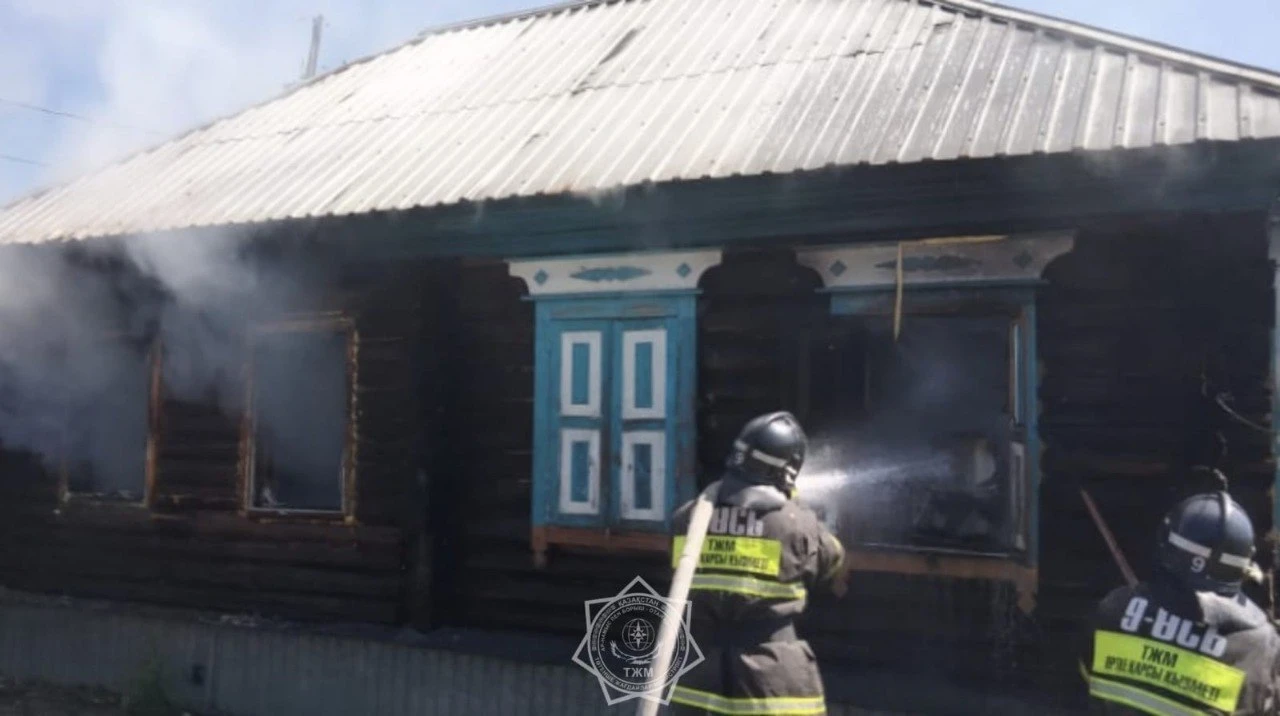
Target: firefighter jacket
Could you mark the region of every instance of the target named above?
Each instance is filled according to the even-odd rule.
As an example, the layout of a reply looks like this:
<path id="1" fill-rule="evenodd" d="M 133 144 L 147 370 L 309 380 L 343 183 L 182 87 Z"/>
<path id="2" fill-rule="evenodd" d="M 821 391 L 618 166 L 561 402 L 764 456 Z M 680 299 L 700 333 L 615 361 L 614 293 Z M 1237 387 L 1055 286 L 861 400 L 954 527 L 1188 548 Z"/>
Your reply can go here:
<path id="1" fill-rule="evenodd" d="M 1094 714 L 1234 714 L 1245 715 L 1280 714 L 1276 682 L 1280 676 L 1280 636 L 1263 611 L 1243 594 L 1233 598 L 1206 592 L 1197 593 L 1177 584 L 1171 577 L 1162 576 L 1151 582 L 1115 590 L 1101 602 L 1084 644 L 1081 667 L 1087 681 Z"/>
<path id="2" fill-rule="evenodd" d="M 674 713 L 758 714 L 825 714 L 824 691 L 815 656 L 809 644 L 797 636 L 793 621 L 804 611 L 809 589 L 828 586 L 841 568 L 844 550 L 812 511 L 790 500 L 775 487 L 748 484 L 731 476 L 721 480 L 718 497 L 691 586 L 691 633 L 706 659 L 681 679 L 673 691 Z M 673 562 L 679 560 L 694 503 L 688 503 L 676 512 L 674 519 Z"/>

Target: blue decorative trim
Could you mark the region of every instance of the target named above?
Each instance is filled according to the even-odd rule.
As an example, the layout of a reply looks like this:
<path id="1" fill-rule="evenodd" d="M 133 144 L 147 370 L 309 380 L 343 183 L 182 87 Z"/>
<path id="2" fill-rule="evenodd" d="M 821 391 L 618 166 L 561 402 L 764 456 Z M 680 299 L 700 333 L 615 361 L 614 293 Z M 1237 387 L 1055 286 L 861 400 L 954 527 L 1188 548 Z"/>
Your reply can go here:
<path id="1" fill-rule="evenodd" d="M 1269 207 L 1266 220 L 1266 229 L 1268 237 L 1268 251 L 1272 272 L 1273 323 L 1271 330 L 1270 378 L 1272 403 L 1272 415 L 1271 448 L 1273 457 L 1280 456 L 1280 273 L 1276 273 L 1280 265 L 1280 195 L 1273 199 Z M 1280 530 L 1280 462 L 1278 460 L 1273 472 L 1272 501 L 1272 531 Z M 1280 544 L 1273 547 L 1273 557 L 1280 556 Z"/>
<path id="2" fill-rule="evenodd" d="M 653 381 L 653 353 L 654 345 L 650 343 L 638 343 L 635 347 L 634 363 L 635 367 L 635 384 L 633 388 L 635 399 L 635 407 L 639 408 L 648 409 L 653 407 L 654 386 Z"/>
<path id="3" fill-rule="evenodd" d="M 986 280 L 942 281 L 926 284 L 915 284 L 905 287 L 905 295 L 925 295 L 950 291 L 972 292 L 976 290 L 989 291 L 1001 289 L 1031 289 L 1048 284 L 1042 277 L 1024 280 L 1004 279 Z M 833 296 L 851 294 L 870 296 L 878 295 L 893 296 L 897 287 L 878 285 L 875 286 L 827 287 L 816 289 L 818 293 L 833 295 Z"/>
<path id="4" fill-rule="evenodd" d="M 1035 290 L 1026 284 L 995 284 L 989 286 L 968 288 L 946 287 L 917 288 L 905 291 L 903 301 L 904 311 L 908 313 L 917 312 L 964 303 L 1010 306 L 1009 310 L 1035 300 Z M 895 300 L 894 292 L 882 290 L 857 290 L 853 291 L 829 291 L 832 315 L 857 315 L 862 313 L 891 311 Z"/>
<path id="5" fill-rule="evenodd" d="M 651 297 L 662 298 L 671 298 L 689 296 L 696 296 L 702 293 L 702 289 L 682 290 L 636 291 L 630 292 L 605 292 L 586 295 L 570 293 L 548 294 L 533 296 L 522 296 L 521 300 L 535 303 L 559 301 L 564 302 L 584 301 L 588 299 L 593 302 L 616 300 L 624 301 Z"/>
<path id="6" fill-rule="evenodd" d="M 571 455 L 572 463 L 569 474 L 570 478 L 570 492 L 572 500 L 576 502 L 583 502 L 587 500 L 589 495 L 589 442 L 575 441 L 571 446 Z"/>
<path id="7" fill-rule="evenodd" d="M 1025 417 L 1027 476 L 1029 490 L 1028 549 L 1028 563 L 1034 567 L 1039 563 L 1041 471 L 1040 465 L 1041 439 L 1039 433 L 1040 402 L 1039 397 L 1039 366 L 1036 300 L 1032 297 L 1023 302 L 1022 334 L 1024 338 L 1023 345 L 1023 358 L 1021 368 L 1023 381 L 1022 408 Z"/>
<path id="8" fill-rule="evenodd" d="M 584 405 L 588 403 L 590 388 L 589 384 L 590 354 L 590 345 L 582 343 L 573 343 L 571 355 L 561 358 L 571 361 L 570 372 L 572 376 L 571 399 L 574 405 Z"/>
<path id="9" fill-rule="evenodd" d="M 633 447 L 634 453 L 632 457 L 635 465 L 634 492 L 633 501 L 638 509 L 652 509 L 652 504 L 651 494 L 652 490 L 652 467 L 653 463 L 652 446 L 643 444 L 637 444 Z"/>
<path id="10" fill-rule="evenodd" d="M 695 290 L 700 277 L 709 269 L 720 263 L 722 252 L 716 249 L 694 251 L 653 251 L 589 256 L 509 260 L 509 274 L 525 281 L 530 295 L 537 297 L 561 294 L 581 296 L 615 293 L 636 294 L 659 292 Z"/>
<path id="11" fill-rule="evenodd" d="M 649 270 L 640 267 L 626 266 L 606 267 L 584 269 L 569 275 L 573 278 L 593 282 L 611 282 L 616 281 L 623 282 L 652 274 Z M 682 276 L 688 276 L 686 271 Z"/>
<path id="12" fill-rule="evenodd" d="M 532 522 L 534 526 L 550 525 L 666 532 L 670 527 L 669 517 L 682 502 L 692 498 L 696 488 L 695 457 L 696 291 L 675 293 L 627 294 L 620 296 L 536 297 L 534 460 Z M 660 521 L 621 519 L 622 433 L 631 430 L 656 430 L 665 433 L 666 492 L 663 496 L 666 518 Z M 665 419 L 622 419 L 622 337 L 625 330 L 648 330 L 658 328 L 666 331 Z M 571 358 L 560 354 L 563 331 L 596 330 L 602 334 L 601 418 L 565 417 L 559 410 L 561 361 Z M 563 428 L 599 430 L 601 436 L 600 511 L 598 515 L 559 515 L 561 445 L 559 431 Z M 643 396 L 658 395 L 642 355 L 636 355 L 636 391 L 643 408 Z M 645 490 L 649 476 L 642 464 L 636 477 L 636 489 Z M 584 466 L 578 465 L 570 472 L 577 483 Z M 650 502 L 648 497 L 636 500 L 636 507 L 642 509 Z M 649 454 L 649 462 L 636 458 L 651 467 L 658 456 Z M 659 358 L 649 347 L 650 364 Z M 643 354 L 646 348 L 637 345 L 637 354 Z"/>
<path id="13" fill-rule="evenodd" d="M 908 256 L 903 259 L 903 273 L 921 273 L 951 271 L 970 268 L 981 264 L 978 260 L 968 257 L 950 254 L 928 256 Z M 877 263 L 875 267 L 889 270 L 896 270 L 897 260 L 892 260 L 885 262 Z M 1027 253 L 1029 264 L 1030 257 Z M 1027 264 L 1022 264 L 1023 268 Z"/>
<path id="14" fill-rule="evenodd" d="M 1273 456 L 1280 457 L 1280 381 L 1280 355 L 1280 285 L 1273 289 L 1276 297 L 1276 312 L 1271 332 L 1271 365 L 1270 369 L 1272 389 L 1272 426 L 1271 447 Z M 1280 460 L 1277 460 L 1273 473 L 1272 502 L 1272 529 L 1280 532 Z M 1276 545 L 1275 550 L 1280 556 L 1280 545 Z"/>

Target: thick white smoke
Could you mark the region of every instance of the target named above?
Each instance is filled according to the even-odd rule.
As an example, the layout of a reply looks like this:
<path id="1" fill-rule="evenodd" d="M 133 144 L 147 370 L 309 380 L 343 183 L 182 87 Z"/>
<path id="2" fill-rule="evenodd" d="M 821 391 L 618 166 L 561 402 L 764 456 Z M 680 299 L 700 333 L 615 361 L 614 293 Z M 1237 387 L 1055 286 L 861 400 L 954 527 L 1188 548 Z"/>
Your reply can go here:
<path id="1" fill-rule="evenodd" d="M 170 397 L 221 407 L 231 417 L 243 409 L 243 380 L 248 356 L 244 332 L 250 317 L 316 303 L 320 281 L 297 257 L 267 267 L 247 254 L 248 235 L 229 230 L 133 239 L 109 249 L 95 240 L 77 248 L 0 246 L 0 445 L 36 453 L 52 469 L 65 459 L 88 462 L 101 474 L 137 474 L 144 449 L 146 374 L 139 369 L 150 346 L 163 345 L 165 390 Z M 201 0 L 10 0 L 0 6 L 0 67 L 22 69 L 0 75 L 0 128 L 5 153 L 39 160 L 44 168 L 0 162 L 0 204 L 45 184 L 57 183 L 278 94 L 299 80 L 308 50 L 311 17 L 322 13 L 326 18 L 319 64 L 320 73 L 404 42 L 430 26 L 529 6 L 528 0 L 446 0 L 442 2 L 314 0 L 301 1 Z M 84 119 L 57 117 L 16 106 L 14 102 L 68 112 Z M 296 426 L 266 426 L 267 433 L 297 435 Z M 265 406 L 263 415 L 291 414 Z M 277 455 L 306 454 L 295 446 Z"/>
<path id="2" fill-rule="evenodd" d="M 6 449 L 35 453 L 51 471 L 61 468 L 64 462 L 89 465 L 111 491 L 113 479 L 136 488 L 146 451 L 150 350 L 163 347 L 163 391 L 167 398 L 217 407 L 232 418 L 244 409 L 244 377 L 247 364 L 246 328 L 257 318 L 269 318 L 293 307 L 314 302 L 321 294 L 305 259 L 293 259 L 287 269 L 264 264 L 247 252 L 245 238 L 229 231 L 215 234 L 166 236 L 162 238 L 77 246 L 0 246 L 0 443 Z M 309 366 L 302 361 L 295 370 L 304 374 Z"/>
<path id="3" fill-rule="evenodd" d="M 274 96 L 300 79 L 310 43 L 310 19 L 320 13 L 326 17 L 319 66 L 321 72 L 406 42 L 427 27 L 532 6 L 531 0 L 448 0 L 429 2 L 406 0 L 274 0 L 270 3 L 247 0 L 56 0 L 12 0 L 0 4 L 0 67 L 22 70 L 0 72 L 0 97 L 88 117 L 92 122 L 55 117 L 0 103 L 0 130 L 4 152 L 43 162 L 46 168 L 0 161 L 0 203 L 5 203 L 38 185 L 61 181 L 170 136 Z"/>

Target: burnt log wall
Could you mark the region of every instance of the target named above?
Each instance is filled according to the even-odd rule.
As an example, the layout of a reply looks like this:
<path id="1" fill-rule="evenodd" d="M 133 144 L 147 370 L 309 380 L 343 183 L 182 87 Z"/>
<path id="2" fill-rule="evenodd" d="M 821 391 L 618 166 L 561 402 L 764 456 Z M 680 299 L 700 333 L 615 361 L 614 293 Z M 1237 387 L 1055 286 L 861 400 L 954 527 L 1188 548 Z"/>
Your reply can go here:
<path id="1" fill-rule="evenodd" d="M 1218 465 L 1230 478 L 1231 493 L 1253 517 L 1263 567 L 1271 563 L 1264 536 L 1272 529 L 1270 491 L 1275 472 L 1269 436 L 1228 417 L 1201 393 L 1207 376 L 1211 395 L 1227 392 L 1236 411 L 1253 424 L 1270 427 L 1269 356 L 1273 306 L 1272 275 L 1261 216 L 1196 217 L 1163 224 L 1136 224 L 1082 232 L 1073 251 L 1050 264 L 1039 303 L 1040 386 L 1043 483 L 1041 493 L 1041 596 L 1037 618 L 1047 637 L 1045 657 L 1057 661 L 1050 673 L 1071 684 L 1069 630 L 1106 592 L 1124 582 L 1077 489 L 1087 488 L 1140 578 L 1151 574 L 1158 523 L 1167 509 L 1189 494 L 1216 486 L 1193 483 L 1187 469 L 1198 464 Z M 1252 595 L 1265 605 L 1268 595 L 1255 589 Z"/>
<path id="2" fill-rule="evenodd" d="M 531 488 L 533 433 L 534 306 L 524 298 L 524 282 L 509 276 L 506 263 L 469 264 L 457 281 L 455 319 L 448 338 L 452 358 L 443 442 L 448 452 L 448 466 L 437 474 L 433 514 L 440 536 L 436 600 L 448 600 L 441 610 L 445 622 L 461 626 L 534 631 L 578 637 L 583 629 L 583 602 L 616 593 L 637 575 L 645 576 L 656 589 L 666 588 L 665 555 L 601 553 L 559 546 L 551 548 L 545 568 L 534 568 L 531 540 Z"/>
<path id="3" fill-rule="evenodd" d="M 163 404 L 153 511 L 58 504 L 53 479 L 28 455 L 0 453 L 7 479 L 0 483 L 0 580 L 12 587 L 297 618 L 502 628 L 580 636 L 583 601 L 614 593 L 637 573 L 664 589 L 668 573 L 663 555 L 607 554 L 553 547 L 545 569 L 534 568 L 530 538 L 534 334 L 533 305 L 502 262 L 405 264 L 347 273 L 313 310 L 341 310 L 354 316 L 360 336 L 360 420 L 357 525 L 245 519 L 237 510 L 238 419 L 212 407 L 169 399 Z M 1148 570 L 1156 521 L 1187 490 L 1186 467 L 1216 459 L 1232 478 L 1232 491 L 1254 516 L 1260 535 L 1271 529 L 1269 492 L 1273 464 L 1268 438 L 1211 410 L 1201 394 L 1202 374 L 1250 421 L 1270 424 L 1271 273 L 1259 217 L 1217 217 L 1083 231 L 1073 252 L 1050 265 L 1038 306 L 1043 454 L 1039 604 L 1032 620 L 1017 614 L 1011 590 L 981 582 L 866 573 L 855 575 L 845 601 L 817 598 L 803 625 L 826 668 L 837 671 L 928 673 L 977 686 L 1034 686 L 1053 693 L 1078 693 L 1070 635 L 1098 598 L 1121 581 L 1074 488 L 1081 482 L 1090 489 L 1135 567 Z M 838 361 L 822 361 L 828 308 L 815 277 L 786 251 L 731 252 L 701 280 L 698 331 L 698 451 L 701 485 L 715 478 L 734 435 L 746 419 L 768 410 L 791 409 L 804 418 Z"/>
<path id="4" fill-rule="evenodd" d="M 6 587 L 303 620 L 426 624 L 429 620 L 430 543 L 424 468 L 437 458 L 430 448 L 440 415 L 425 406 L 439 403 L 441 352 L 436 337 L 442 265 L 411 264 L 348 267 L 328 272 L 321 292 L 280 308 L 294 315 L 341 314 L 353 319 L 358 336 L 355 521 L 348 524 L 299 516 L 248 517 L 240 513 L 240 411 L 161 388 L 151 508 L 80 501 L 59 503 L 56 477 L 33 456 L 8 453 L 3 458 L 15 478 L 4 480 L 0 517 L 0 575 Z"/>
<path id="5" fill-rule="evenodd" d="M 796 264 L 790 250 L 764 250 L 740 252 L 726 251 L 721 264 L 709 270 L 701 279 L 698 306 L 698 369 L 697 388 L 699 481 L 702 487 L 719 477 L 736 435 L 747 421 L 766 412 L 789 410 L 804 419 L 810 398 L 802 366 L 806 362 L 808 337 L 824 323 L 828 299 L 816 292 L 822 285 L 817 274 Z"/>

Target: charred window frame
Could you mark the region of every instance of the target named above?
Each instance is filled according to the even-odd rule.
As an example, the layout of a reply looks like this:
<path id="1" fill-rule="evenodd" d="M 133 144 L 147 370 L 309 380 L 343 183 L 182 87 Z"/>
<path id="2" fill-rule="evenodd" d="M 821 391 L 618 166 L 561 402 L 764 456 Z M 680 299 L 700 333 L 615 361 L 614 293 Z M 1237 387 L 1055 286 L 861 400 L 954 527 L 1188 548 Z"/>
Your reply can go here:
<path id="1" fill-rule="evenodd" d="M 1072 250 L 1074 231 L 1015 236 L 948 237 L 877 244 L 818 247 L 797 251 L 798 260 L 819 274 L 830 297 L 832 317 L 877 315 L 909 332 L 913 318 L 925 315 L 972 315 L 1001 316 L 1008 321 L 1007 374 L 1008 449 L 1006 455 L 1007 507 L 1013 541 L 1010 551 L 985 554 L 929 548 L 913 549 L 904 545 L 870 548 L 850 544 L 848 566 L 855 570 L 1013 582 L 1019 594 L 1019 604 L 1025 611 L 1033 608 L 1037 582 L 1039 493 L 1038 362 L 1036 351 L 1036 299 L 1043 271 L 1052 260 Z"/>
<path id="2" fill-rule="evenodd" d="M 987 358 L 999 355 L 1004 368 L 991 370 L 985 378 L 999 377 L 1000 385 L 987 386 L 986 396 L 1000 391 L 999 401 L 980 408 L 981 392 L 967 391 L 975 406 L 972 415 L 952 416 L 947 430 L 928 435 L 938 441 L 951 434 L 972 433 L 973 444 L 937 444 L 933 456 L 983 449 L 990 462 L 986 486 L 996 492 L 990 499 L 968 503 L 959 498 L 975 487 L 956 476 L 956 491 L 925 485 L 909 494 L 891 489 L 893 505 L 914 497 L 912 528 L 919 533 L 892 536 L 878 535 L 858 543 L 879 549 L 1004 558 L 1026 563 L 1034 561 L 1032 524 L 1035 507 L 1031 498 L 1034 473 L 1027 464 L 1028 443 L 1035 435 L 1028 418 L 1034 413 L 1034 395 L 1025 388 L 1033 379 L 1034 361 L 1026 343 L 1027 336 L 1034 335 L 1034 292 L 1014 289 L 977 290 L 915 290 L 899 306 L 892 296 L 873 293 L 833 298 L 832 309 L 835 333 L 847 339 L 841 353 L 845 360 L 857 358 L 857 389 L 840 391 L 829 399 L 814 428 L 822 431 L 824 421 L 838 423 L 840 418 L 884 418 L 880 401 L 904 386 L 890 382 L 901 377 L 900 361 L 921 359 L 921 349 L 908 347 L 920 332 L 930 336 L 929 340 L 958 341 L 985 353 Z M 947 531 L 965 521 L 992 521 L 991 533 L 982 538 L 947 540 Z M 973 369 L 967 354 L 934 352 L 931 357 L 958 368 Z M 896 313 L 902 324 L 901 341 L 891 335 Z M 930 414 L 916 410 L 907 431 Z M 862 403 L 856 406 L 847 402 L 854 396 Z"/>
<path id="3" fill-rule="evenodd" d="M 249 329 L 245 408 L 241 428 L 240 494 L 243 512 L 248 516 L 354 520 L 356 508 L 358 333 L 352 320 L 344 316 L 311 317 L 256 324 Z M 278 456 L 284 453 L 293 461 L 298 480 L 290 487 L 282 483 L 276 470 Z M 327 478 L 321 477 L 332 463 L 333 493 L 327 497 L 300 494 L 323 489 Z M 307 344 L 320 351 L 300 349 Z M 336 380 L 336 385 L 325 384 L 326 379 Z"/>
<path id="4" fill-rule="evenodd" d="M 157 440 L 162 396 L 161 383 L 161 349 L 158 341 L 124 334 L 107 334 L 93 338 L 77 350 L 97 350 L 112 346 L 103 353 L 137 357 L 136 364 L 120 366 L 122 374 L 104 378 L 103 388 L 81 404 L 69 405 L 62 428 L 60 452 L 57 471 L 59 500 L 63 503 L 98 503 L 146 509 L 152 504 L 157 469 Z M 109 490 L 101 481 L 120 483 L 123 476 L 100 476 L 98 471 L 104 462 L 116 462 L 126 471 L 136 470 L 139 478 L 136 494 L 128 488 Z M 121 435 L 131 424 L 130 416 L 119 414 L 122 409 L 136 409 L 142 424 L 137 431 L 142 435 L 135 454 L 127 444 L 128 435 Z M 111 430 L 100 430 L 105 421 L 111 422 Z"/>

